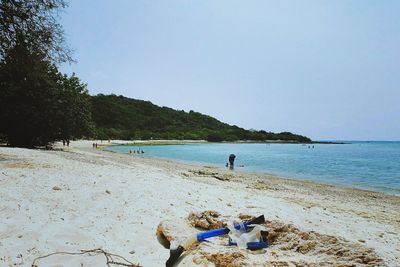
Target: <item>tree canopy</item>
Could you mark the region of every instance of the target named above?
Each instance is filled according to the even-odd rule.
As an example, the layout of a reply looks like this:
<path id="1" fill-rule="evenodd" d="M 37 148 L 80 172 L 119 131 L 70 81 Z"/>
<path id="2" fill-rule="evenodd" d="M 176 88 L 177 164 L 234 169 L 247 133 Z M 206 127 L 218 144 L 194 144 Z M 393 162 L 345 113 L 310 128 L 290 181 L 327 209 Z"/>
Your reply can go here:
<path id="1" fill-rule="evenodd" d="M 56 64 L 61 62 L 72 61 L 71 52 L 65 43 L 63 29 L 57 21 L 59 13 L 67 5 L 63 0 L 0 0 L 0 121 L 0 137 L 6 139 L 8 143 L 14 146 L 30 147 L 47 144 L 55 140 L 77 138 L 84 136 L 91 136 L 92 126 L 90 100 L 86 87 L 76 76 L 67 77 L 59 72 Z"/>
<path id="2" fill-rule="evenodd" d="M 68 77 L 59 73 L 56 67 L 39 52 L 33 53 L 22 44 L 10 49 L 5 59 L 0 62 L 0 122 L 0 133 L 4 134 L 8 142 L 14 146 L 32 147 L 38 145 L 45 145 L 51 141 L 91 135 L 91 118 L 90 99 L 86 89 L 86 85 L 82 84 L 76 76 Z"/>
<path id="3" fill-rule="evenodd" d="M 18 44 L 24 44 L 32 52 L 34 51 L 39 52 L 52 62 L 61 62 L 72 61 L 71 51 L 66 44 L 64 36 L 64 32 L 62 26 L 57 22 L 58 16 L 62 9 L 68 6 L 64 0 L 0 0 L 0 60 L 4 59 L 9 50 L 13 48 Z"/>

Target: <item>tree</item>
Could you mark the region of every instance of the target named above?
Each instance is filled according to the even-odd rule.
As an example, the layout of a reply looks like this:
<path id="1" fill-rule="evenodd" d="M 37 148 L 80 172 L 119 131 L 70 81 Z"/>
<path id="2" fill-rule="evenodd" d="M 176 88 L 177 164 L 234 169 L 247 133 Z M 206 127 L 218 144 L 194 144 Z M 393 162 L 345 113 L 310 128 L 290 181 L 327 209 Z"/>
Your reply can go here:
<path id="1" fill-rule="evenodd" d="M 210 134 L 209 134 L 206 139 L 209 142 L 222 142 L 224 140 L 222 136 L 219 133 L 215 132 Z"/>
<path id="2" fill-rule="evenodd" d="M 87 137 L 92 135 L 94 131 L 94 126 L 92 122 L 90 96 L 86 87 L 86 84 L 81 83 L 80 79 L 73 74 L 72 76 L 63 75 L 59 74 L 58 83 L 57 107 L 56 109 L 58 120 L 57 119 L 58 138 L 64 140 L 83 137 Z"/>
<path id="3" fill-rule="evenodd" d="M 0 62 L 0 122 L 0 133 L 4 134 L 9 144 L 13 146 L 32 147 L 39 145 L 45 145 L 55 140 L 77 138 L 90 135 L 92 128 L 91 118 L 90 97 L 87 92 L 86 85 L 81 83 L 79 79 L 75 76 L 68 77 L 59 73 L 56 67 L 40 52 L 32 52 L 23 44 L 17 44 L 14 48 L 10 49 L 5 59 Z"/>
<path id="4" fill-rule="evenodd" d="M 91 135 L 92 129 L 90 98 L 85 85 L 74 75 L 68 77 L 59 73 L 55 64 L 63 62 L 72 62 L 71 51 L 65 44 L 63 29 L 57 21 L 60 10 L 66 6 L 65 0 L 0 0 L 0 122 L 0 135 L 6 138 L 9 143 L 14 146 L 32 147 L 39 145 L 45 145 L 55 140 L 76 138 Z"/>
<path id="5" fill-rule="evenodd" d="M 31 53 L 26 46 L 18 44 L 12 49 L 8 53 L 6 57 L 0 64 L 0 132 L 6 135 L 8 141 L 11 145 L 16 146 L 31 147 L 36 144 L 42 145 L 57 137 L 55 132 L 51 131 L 56 110 L 54 104 L 57 99 L 57 92 L 55 89 L 57 86 L 58 73 L 55 67 L 49 61 L 45 60 L 43 55 L 39 53 Z"/>
<path id="6" fill-rule="evenodd" d="M 64 0 L 0 0 L 0 61 L 5 58 L 9 50 L 14 48 L 18 44 L 25 44 L 31 52 L 35 51 L 40 53 L 52 62 L 72 62 L 71 51 L 65 43 L 64 32 L 61 25 L 57 21 L 61 9 L 65 8 L 67 5 Z"/>

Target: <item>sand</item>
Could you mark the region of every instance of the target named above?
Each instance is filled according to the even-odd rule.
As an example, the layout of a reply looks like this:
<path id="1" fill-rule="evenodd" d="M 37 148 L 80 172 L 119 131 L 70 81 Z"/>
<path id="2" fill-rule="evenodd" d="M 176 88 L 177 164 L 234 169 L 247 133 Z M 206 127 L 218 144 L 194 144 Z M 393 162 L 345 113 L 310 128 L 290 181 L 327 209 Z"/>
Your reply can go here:
<path id="1" fill-rule="evenodd" d="M 31 266 L 34 258 L 58 251 L 76 252 L 99 248 L 122 256 L 132 262 L 145 266 L 164 266 L 170 252 L 157 241 L 156 230 L 160 223 L 169 221 L 198 232 L 190 226 L 188 219 L 189 213 L 214 210 L 221 214 L 221 220 L 241 214 L 254 215 L 264 214 L 268 221 L 266 225 L 275 236 L 271 236 L 271 247 L 262 254 L 254 255 L 234 247 L 226 247 L 226 238 L 217 238 L 211 242 L 202 244 L 187 254 L 179 266 L 243 266 L 250 263 L 259 266 L 317 266 L 323 263 L 327 266 L 344 266 L 353 264 L 360 266 L 384 265 L 389 266 L 400 266 L 400 197 L 373 192 L 282 178 L 266 175 L 246 173 L 202 166 L 193 166 L 165 160 L 148 159 L 138 155 L 124 155 L 92 149 L 92 141 L 76 141 L 62 151 L 34 150 L 0 147 L 0 266 Z M 95 256 L 81 255 L 52 256 L 37 262 L 37 266 L 106 266 L 104 254 Z M 233 255 L 237 256 L 235 264 L 228 259 Z M 370 256 L 377 261 L 367 261 Z"/>

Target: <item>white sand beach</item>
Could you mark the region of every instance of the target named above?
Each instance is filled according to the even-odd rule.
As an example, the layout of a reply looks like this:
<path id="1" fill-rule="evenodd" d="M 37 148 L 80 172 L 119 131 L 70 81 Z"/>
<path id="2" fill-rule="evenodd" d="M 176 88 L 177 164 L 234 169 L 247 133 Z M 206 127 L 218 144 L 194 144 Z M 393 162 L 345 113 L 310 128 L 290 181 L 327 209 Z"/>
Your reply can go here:
<path id="1" fill-rule="evenodd" d="M 373 192 L 292 180 L 258 174 L 243 173 L 207 167 L 192 166 L 165 160 L 148 159 L 138 155 L 125 155 L 92 149 L 92 141 L 74 141 L 68 149 L 53 151 L 0 147 L 0 266 L 30 266 L 35 258 L 58 251 L 75 252 L 99 248 L 122 256 L 132 262 L 145 266 L 164 266 L 170 252 L 158 242 L 156 235 L 157 226 L 164 220 L 172 220 L 185 226 L 189 213 L 215 210 L 221 214 L 221 218 L 236 217 L 240 214 L 257 216 L 263 213 L 269 222 L 265 226 L 276 227 L 273 231 L 278 236 L 264 253 L 252 254 L 234 247 L 227 248 L 219 243 L 227 241 L 222 238 L 203 244 L 186 254 L 179 266 L 319 266 L 322 261 L 324 266 L 400 266 L 400 197 Z M 72 255 L 55 255 L 36 262 L 38 266 L 106 266 L 104 256 Z M 240 253 L 235 264 L 217 253 L 236 253 Z"/>

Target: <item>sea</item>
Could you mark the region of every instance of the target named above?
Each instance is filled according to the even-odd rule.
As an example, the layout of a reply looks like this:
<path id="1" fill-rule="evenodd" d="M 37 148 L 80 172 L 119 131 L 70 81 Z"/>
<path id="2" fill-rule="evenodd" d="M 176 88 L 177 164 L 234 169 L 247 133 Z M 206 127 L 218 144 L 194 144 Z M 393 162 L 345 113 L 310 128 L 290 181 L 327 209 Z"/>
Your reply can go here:
<path id="1" fill-rule="evenodd" d="M 314 181 L 330 184 L 382 192 L 400 196 L 400 142 L 380 141 L 346 141 L 345 144 L 276 144 L 254 143 L 219 143 L 172 145 L 110 146 L 108 150 L 121 153 L 127 153 L 131 150 L 143 150 L 144 154 L 139 155 L 146 157 L 170 159 L 187 163 L 225 168 L 230 154 L 235 154 L 235 169 L 247 172 L 255 172 L 275 175 L 287 178 Z"/>

